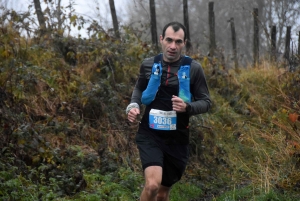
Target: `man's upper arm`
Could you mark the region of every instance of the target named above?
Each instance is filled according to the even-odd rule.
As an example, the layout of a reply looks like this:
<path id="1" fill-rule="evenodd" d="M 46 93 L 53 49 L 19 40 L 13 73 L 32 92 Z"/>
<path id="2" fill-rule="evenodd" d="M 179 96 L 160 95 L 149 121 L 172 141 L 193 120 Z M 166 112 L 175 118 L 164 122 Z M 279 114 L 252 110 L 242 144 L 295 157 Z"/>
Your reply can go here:
<path id="1" fill-rule="evenodd" d="M 141 99 L 142 93 L 147 87 L 151 72 L 153 63 L 153 59 L 152 61 L 151 58 L 146 58 L 142 63 L 140 67 L 140 70 L 139 75 L 134 88 L 131 99 L 131 103 L 134 102 L 139 104 L 140 106 L 141 104 Z"/>
<path id="2" fill-rule="evenodd" d="M 191 113 L 191 115 L 197 114 L 204 113 L 208 111 L 211 105 L 211 101 L 209 93 L 208 87 L 203 69 L 199 63 L 193 60 L 192 64 L 191 65 L 191 92 L 195 101 L 191 103 L 192 108 Z"/>

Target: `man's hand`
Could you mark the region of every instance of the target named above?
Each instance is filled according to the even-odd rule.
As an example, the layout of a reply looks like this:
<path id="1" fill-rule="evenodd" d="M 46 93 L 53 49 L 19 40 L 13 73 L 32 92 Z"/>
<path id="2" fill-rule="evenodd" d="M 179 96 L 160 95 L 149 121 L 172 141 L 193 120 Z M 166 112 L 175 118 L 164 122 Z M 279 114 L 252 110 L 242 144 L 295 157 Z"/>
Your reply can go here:
<path id="1" fill-rule="evenodd" d="M 136 121 L 137 117 L 140 113 L 140 110 L 137 108 L 132 108 L 128 113 L 128 120 L 133 123 L 134 122 Z"/>
<path id="2" fill-rule="evenodd" d="M 177 96 L 173 95 L 171 101 L 172 99 L 172 106 L 174 111 L 179 112 L 186 112 L 186 104 L 182 99 Z"/>

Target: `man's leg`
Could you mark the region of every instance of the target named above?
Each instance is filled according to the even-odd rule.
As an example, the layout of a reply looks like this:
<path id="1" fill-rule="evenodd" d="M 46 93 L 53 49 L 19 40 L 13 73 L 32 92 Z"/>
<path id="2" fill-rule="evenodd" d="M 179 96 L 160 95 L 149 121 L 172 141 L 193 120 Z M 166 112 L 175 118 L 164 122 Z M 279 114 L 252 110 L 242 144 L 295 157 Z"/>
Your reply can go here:
<path id="1" fill-rule="evenodd" d="M 157 196 L 157 201 L 169 201 L 169 196 L 171 188 L 172 187 L 168 187 L 161 185 L 159 188 Z"/>
<path id="2" fill-rule="evenodd" d="M 144 171 L 145 181 L 145 185 L 143 190 L 141 194 L 140 201 L 157 201 L 157 196 L 160 191 L 160 186 L 162 179 L 162 167 L 158 166 L 148 166 Z"/>

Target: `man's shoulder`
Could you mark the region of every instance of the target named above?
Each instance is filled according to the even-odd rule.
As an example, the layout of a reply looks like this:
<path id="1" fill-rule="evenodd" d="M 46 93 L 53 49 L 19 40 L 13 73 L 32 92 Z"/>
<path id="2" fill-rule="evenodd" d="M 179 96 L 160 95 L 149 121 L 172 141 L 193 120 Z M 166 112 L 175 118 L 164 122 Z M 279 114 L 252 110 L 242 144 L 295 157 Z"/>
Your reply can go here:
<path id="1" fill-rule="evenodd" d="M 191 65 L 195 65 L 198 66 L 196 65 L 201 66 L 199 62 L 196 60 L 191 58 L 192 60 Z"/>
<path id="2" fill-rule="evenodd" d="M 143 60 L 142 65 L 147 66 L 152 66 L 153 65 L 155 56 L 151 56 L 153 57 L 148 57 Z"/>
<path id="3" fill-rule="evenodd" d="M 203 72 L 204 74 L 203 69 L 201 65 L 199 61 L 198 63 L 198 61 L 193 59 L 191 63 L 190 69 L 191 73 L 191 76 L 195 76 L 197 77 L 200 75 L 198 74 L 203 74 Z"/>
<path id="4" fill-rule="evenodd" d="M 201 67 L 201 64 L 200 63 L 189 56 L 187 55 L 182 55 L 182 58 L 185 57 L 189 58 L 191 61 L 190 65 L 196 67 Z"/>
<path id="5" fill-rule="evenodd" d="M 197 61 L 193 59 L 192 58 L 191 67 L 192 68 L 202 68 L 200 63 Z"/>

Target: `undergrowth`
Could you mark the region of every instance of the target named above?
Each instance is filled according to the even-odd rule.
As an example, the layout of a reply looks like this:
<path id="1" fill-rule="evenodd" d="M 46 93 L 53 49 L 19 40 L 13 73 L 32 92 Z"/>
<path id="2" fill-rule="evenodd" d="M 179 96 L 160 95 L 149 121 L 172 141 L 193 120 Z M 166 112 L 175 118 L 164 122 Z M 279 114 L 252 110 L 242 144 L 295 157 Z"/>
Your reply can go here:
<path id="1" fill-rule="evenodd" d="M 138 124 L 128 124 L 124 111 L 130 100 L 131 93 L 137 77 L 141 61 L 145 58 L 156 54 L 155 48 L 138 38 L 134 31 L 126 27 L 122 29 L 122 41 L 101 30 L 96 30 L 89 39 L 76 38 L 53 34 L 48 38 L 24 38 L 12 23 L 0 28 L 0 153 L 0 200 L 137 200 L 143 187 L 143 177 L 137 149 L 135 145 L 135 134 Z M 195 53 L 192 57 L 202 64 L 206 75 L 213 103 L 212 109 L 208 113 L 191 117 L 190 159 L 187 169 L 181 181 L 172 188 L 171 201 L 213 200 L 299 200 L 300 176 L 300 144 L 299 133 L 300 98 L 299 91 L 300 77 L 299 68 L 293 73 L 266 61 L 256 68 L 246 67 L 237 72 L 226 69 L 218 62 L 218 58 L 212 61 L 207 57 Z"/>

